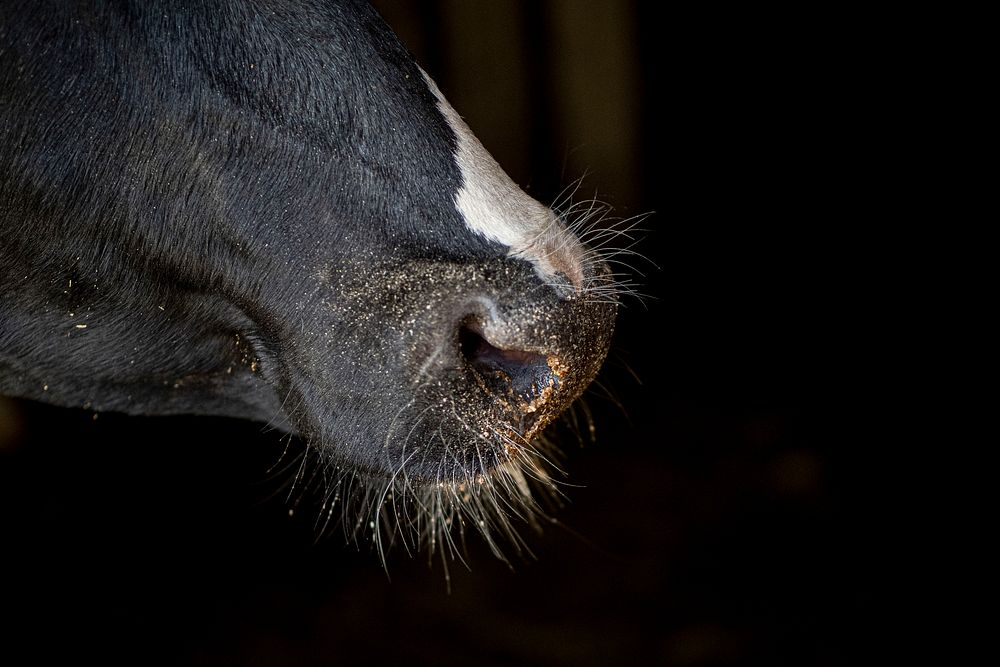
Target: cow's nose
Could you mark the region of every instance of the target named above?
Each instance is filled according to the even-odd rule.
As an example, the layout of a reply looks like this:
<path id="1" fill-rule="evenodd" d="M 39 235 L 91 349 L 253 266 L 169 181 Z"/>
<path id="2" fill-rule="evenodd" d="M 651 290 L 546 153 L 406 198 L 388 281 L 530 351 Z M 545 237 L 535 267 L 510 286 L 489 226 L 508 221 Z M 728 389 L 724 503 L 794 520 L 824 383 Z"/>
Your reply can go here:
<path id="1" fill-rule="evenodd" d="M 459 344 L 463 362 L 492 390 L 502 394 L 513 393 L 531 411 L 545 401 L 549 395 L 559 387 L 560 379 L 549 357 L 539 353 L 517 348 L 509 348 L 495 345 L 488 340 L 475 319 L 466 319 L 459 326 Z"/>

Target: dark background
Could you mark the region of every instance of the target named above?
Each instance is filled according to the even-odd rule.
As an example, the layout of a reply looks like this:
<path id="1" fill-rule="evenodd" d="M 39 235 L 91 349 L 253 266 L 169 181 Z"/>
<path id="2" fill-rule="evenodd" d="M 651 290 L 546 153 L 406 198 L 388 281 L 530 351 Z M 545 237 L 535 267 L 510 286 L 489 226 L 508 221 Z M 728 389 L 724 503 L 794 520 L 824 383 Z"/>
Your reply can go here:
<path id="1" fill-rule="evenodd" d="M 712 8 L 679 9 L 623 0 L 540 2 L 380 2 L 375 3 L 498 161 L 534 196 L 548 202 L 586 171 L 582 197 L 598 193 L 622 218 L 649 212 L 634 264 L 645 300 L 626 299 L 611 357 L 588 401 L 597 419 L 597 443 L 567 444 L 568 503 L 541 535 L 527 535 L 535 557 L 514 560 L 512 572 L 474 539 L 468 549 L 469 570 L 453 562 L 449 595 L 441 566 L 396 550 L 385 573 L 368 546 L 345 546 L 338 533 L 318 541 L 308 512 L 289 517 L 278 479 L 268 478 L 284 444 L 255 424 L 200 418 L 145 419 L 67 410 L 0 398 L 0 518 L 5 651 L 31 650 L 25 664 L 40 664 L 55 654 L 91 655 L 106 663 L 223 665 L 430 664 L 571 665 L 575 664 L 820 665 L 857 662 L 876 635 L 876 523 L 869 518 L 871 393 L 857 369 L 872 310 L 857 297 L 867 232 L 858 204 L 874 184 L 870 167 L 854 168 L 865 87 L 849 64 L 852 47 L 837 17 Z"/>

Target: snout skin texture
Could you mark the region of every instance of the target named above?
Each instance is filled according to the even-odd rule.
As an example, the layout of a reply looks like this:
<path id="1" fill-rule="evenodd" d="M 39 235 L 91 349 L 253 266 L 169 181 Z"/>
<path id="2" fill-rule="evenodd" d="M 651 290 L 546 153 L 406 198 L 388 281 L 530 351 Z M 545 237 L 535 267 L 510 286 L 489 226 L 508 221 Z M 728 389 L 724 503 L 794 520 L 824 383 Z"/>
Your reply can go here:
<path id="1" fill-rule="evenodd" d="M 314 312 L 322 314 L 306 332 L 291 332 L 280 366 L 294 404 L 304 408 L 293 413 L 294 423 L 323 447 L 325 443 L 355 466 L 377 475 L 391 475 L 404 465 L 411 481 L 436 482 L 488 473 L 522 449 L 583 392 L 599 370 L 610 344 L 616 308 L 615 303 L 587 299 L 584 294 L 564 298 L 540 281 L 528 264 L 513 259 L 471 264 L 425 261 L 391 262 L 338 272 Z M 462 350 L 461 331 L 471 328 L 494 348 L 508 351 L 516 358 L 542 359 L 550 372 L 532 387 L 516 384 L 513 371 L 473 362 Z"/>

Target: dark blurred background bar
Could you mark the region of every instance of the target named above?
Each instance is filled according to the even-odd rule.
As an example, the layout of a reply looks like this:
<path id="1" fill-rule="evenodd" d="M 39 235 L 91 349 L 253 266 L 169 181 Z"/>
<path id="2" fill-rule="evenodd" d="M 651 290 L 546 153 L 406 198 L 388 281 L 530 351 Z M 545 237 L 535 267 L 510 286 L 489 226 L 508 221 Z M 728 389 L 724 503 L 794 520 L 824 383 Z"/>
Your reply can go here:
<path id="1" fill-rule="evenodd" d="M 599 197 L 622 219 L 650 212 L 633 262 L 645 299 L 626 299 L 611 359 L 587 400 L 598 426 L 596 443 L 565 440 L 568 503 L 541 535 L 528 535 L 535 557 L 515 558 L 513 572 L 472 539 L 466 567 L 453 562 L 450 595 L 440 566 L 395 550 L 386 576 L 368 545 L 345 546 L 338 532 L 319 540 L 309 512 L 288 513 L 278 473 L 268 474 L 286 444 L 257 425 L 215 419 L 131 419 L 0 399 L 0 525 L 5 583 L 0 600 L 7 638 L 41 636 L 32 646 L 38 660 L 62 651 L 97 656 L 102 664 L 255 665 L 398 664 L 421 665 L 828 665 L 850 663 L 875 637 L 875 524 L 865 502 L 876 481 L 869 465 L 871 388 L 857 386 L 868 311 L 857 296 L 870 219 L 857 206 L 865 172 L 849 168 L 858 124 L 838 19 L 818 10 L 598 0 L 409 2 L 378 0 L 375 4 L 494 156 L 530 194 L 549 204 L 582 176 L 578 198 Z"/>

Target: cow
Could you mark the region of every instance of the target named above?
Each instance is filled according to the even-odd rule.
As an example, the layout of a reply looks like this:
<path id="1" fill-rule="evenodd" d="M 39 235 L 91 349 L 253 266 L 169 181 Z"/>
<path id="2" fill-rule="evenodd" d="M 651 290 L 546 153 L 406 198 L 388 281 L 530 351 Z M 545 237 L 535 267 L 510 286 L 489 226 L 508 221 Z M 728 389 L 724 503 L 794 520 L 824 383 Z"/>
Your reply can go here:
<path id="1" fill-rule="evenodd" d="M 539 494 L 555 489 L 541 434 L 591 383 L 608 352 L 618 305 L 615 279 L 599 251 L 586 245 L 570 220 L 525 194 L 501 169 L 372 7 L 361 0 L 0 0 L 0 394 L 64 406 L 141 415 L 210 414 L 258 421 L 304 438 L 324 482 L 323 513 L 341 512 L 352 533 L 385 545 L 398 540 L 444 550 L 456 533 L 475 528 L 500 556 L 499 536 L 518 539 L 514 520 L 536 517 Z"/>

